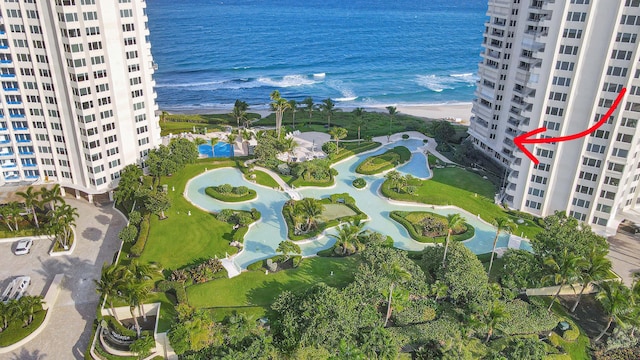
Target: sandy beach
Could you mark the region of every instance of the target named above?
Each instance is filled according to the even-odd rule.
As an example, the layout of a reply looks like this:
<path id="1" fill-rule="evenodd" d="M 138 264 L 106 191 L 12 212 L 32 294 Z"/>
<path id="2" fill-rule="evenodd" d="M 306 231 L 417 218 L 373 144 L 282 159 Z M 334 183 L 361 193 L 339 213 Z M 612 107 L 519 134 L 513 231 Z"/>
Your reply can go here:
<path id="1" fill-rule="evenodd" d="M 446 119 L 453 120 L 460 119 L 459 125 L 468 125 L 471 114 L 472 103 L 468 103 L 440 104 L 426 104 L 394 105 L 400 113 L 424 118 L 435 119 Z M 196 109 L 163 109 L 170 113 L 179 114 L 216 114 L 229 113 L 231 109 L 208 108 L 205 107 Z M 387 112 L 385 104 L 379 106 L 365 107 L 365 111 Z M 270 115 L 271 111 L 264 109 L 256 109 L 250 108 L 249 112 L 257 113 L 264 117 Z M 339 103 L 335 107 L 345 111 L 352 111 L 354 107 L 341 107 Z"/>

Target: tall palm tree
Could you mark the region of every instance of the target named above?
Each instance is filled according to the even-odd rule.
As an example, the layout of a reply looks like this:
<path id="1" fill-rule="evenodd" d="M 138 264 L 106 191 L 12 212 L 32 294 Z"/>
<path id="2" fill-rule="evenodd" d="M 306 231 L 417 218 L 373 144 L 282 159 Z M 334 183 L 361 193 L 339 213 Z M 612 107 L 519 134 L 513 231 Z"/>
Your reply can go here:
<path id="1" fill-rule="evenodd" d="M 271 109 L 275 112 L 276 120 L 276 124 L 277 138 L 279 139 L 281 134 L 281 130 L 283 115 L 284 113 L 290 106 L 289 102 L 285 99 L 281 97 L 279 90 L 275 90 L 270 94 L 271 104 L 270 102 Z"/>
<path id="2" fill-rule="evenodd" d="M 139 315 L 144 315 L 144 313 L 141 309 L 141 306 L 150 294 L 150 288 L 148 282 L 141 282 L 131 277 L 129 277 L 123 285 L 121 292 L 121 298 L 126 301 L 129 305 L 130 312 L 135 324 L 138 339 L 141 335 L 141 329 L 137 318 L 135 314 L 135 309 L 138 308 Z"/>
<path id="3" fill-rule="evenodd" d="M 333 137 L 336 143 L 336 154 L 339 153 L 339 141 L 347 136 L 347 130 L 343 128 L 339 127 L 334 127 L 329 130 L 329 134 Z"/>
<path id="4" fill-rule="evenodd" d="M 392 308 L 393 292 L 396 286 L 403 283 L 407 281 L 411 278 L 411 274 L 397 263 L 385 263 L 381 265 L 386 277 L 390 280 L 389 286 L 389 290 L 386 316 L 385 317 L 384 327 L 386 327 L 390 318 L 392 314 Z"/>
<path id="5" fill-rule="evenodd" d="M 68 247 L 68 240 L 70 239 L 72 232 L 72 226 L 75 226 L 75 221 L 79 216 L 77 209 L 67 204 L 62 205 L 49 212 L 51 220 L 48 225 L 51 230 L 55 233 L 57 238 L 60 234 L 62 237 L 61 245 L 66 248 Z"/>
<path id="6" fill-rule="evenodd" d="M 240 122 L 242 122 L 246 121 L 246 115 L 247 115 L 246 111 L 248 108 L 248 104 L 245 102 L 241 100 L 237 99 L 234 104 L 234 106 L 231 113 L 229 114 L 232 118 L 236 119 L 238 129 L 240 126 Z"/>
<path id="7" fill-rule="evenodd" d="M 580 269 L 581 270 L 578 276 L 582 283 L 582 288 L 571 310 L 572 314 L 576 309 L 586 288 L 595 281 L 605 279 L 608 275 L 612 265 L 610 260 L 606 258 L 606 252 L 600 251 L 594 246 L 589 253 L 586 262 L 586 266 Z"/>
<path id="8" fill-rule="evenodd" d="M 42 188 L 40 194 L 43 203 L 49 203 L 50 210 L 53 210 L 58 202 L 64 203 L 64 200 L 61 194 L 60 184 L 55 184 L 50 190 L 46 188 Z"/>
<path id="9" fill-rule="evenodd" d="M 391 131 L 392 123 L 394 119 L 396 114 L 397 114 L 397 110 L 395 106 L 387 106 L 386 109 L 387 109 L 390 116 L 389 121 L 388 140 L 389 141 L 391 133 Z"/>
<path id="10" fill-rule="evenodd" d="M 160 116 L 161 120 L 163 123 L 166 122 L 166 117 L 170 114 L 166 111 L 162 111 Z"/>
<path id="11" fill-rule="evenodd" d="M 14 300 L 10 300 L 12 301 L 4 302 L 0 301 L 0 319 L 2 322 L 0 325 L 0 331 L 2 331 L 8 327 L 9 323 L 13 321 L 17 317 L 18 313 L 18 303 Z"/>
<path id="12" fill-rule="evenodd" d="M 496 227 L 496 234 L 494 238 L 493 243 L 490 262 L 488 269 L 488 277 L 491 273 L 492 265 L 494 260 L 495 252 L 499 235 L 502 230 L 510 234 L 512 230 L 512 225 L 509 219 L 504 217 L 499 217 L 501 218 L 496 218 L 493 222 L 494 227 Z"/>
<path id="13" fill-rule="evenodd" d="M 114 318 L 119 322 L 113 303 L 113 299 L 119 297 L 120 291 L 126 279 L 129 275 L 124 269 L 124 268 L 115 264 L 110 265 L 104 264 L 102 268 L 101 276 L 100 280 L 94 280 L 96 287 L 96 292 L 106 299 L 109 303 Z"/>
<path id="14" fill-rule="evenodd" d="M 306 106 L 305 109 L 307 112 L 309 116 L 309 122 L 312 117 L 313 111 L 315 106 L 312 98 L 310 97 L 308 97 L 304 99 L 302 103 L 303 104 Z"/>
<path id="15" fill-rule="evenodd" d="M 40 193 L 39 191 L 34 191 L 34 188 L 30 185 L 25 192 L 16 192 L 17 195 L 23 197 L 25 206 L 29 210 L 33 217 L 35 222 L 36 228 L 39 228 L 39 224 L 38 219 L 36 212 L 36 208 L 41 208 Z"/>
<path id="16" fill-rule="evenodd" d="M 146 282 L 151 279 L 154 271 L 154 266 L 147 264 L 141 264 L 137 259 L 133 259 L 127 268 L 127 270 L 131 275 L 135 279 L 139 282 L 142 283 Z M 147 318 L 144 309 L 144 304 L 140 302 L 139 306 L 144 320 L 146 321 Z"/>
<path id="17" fill-rule="evenodd" d="M 293 99 L 288 101 L 289 105 L 289 109 L 291 110 L 292 114 L 292 128 L 295 129 L 295 115 L 298 109 L 298 104 L 296 100 Z"/>
<path id="18" fill-rule="evenodd" d="M 361 128 L 364 124 L 363 114 L 365 112 L 363 108 L 359 107 L 357 107 L 351 112 L 355 115 L 355 119 L 354 123 L 357 127 L 358 144 L 360 144 L 361 138 Z"/>
<path id="19" fill-rule="evenodd" d="M 631 289 L 631 296 L 632 310 L 627 319 L 632 328 L 631 333 L 632 338 L 636 330 L 640 325 L 640 272 L 635 272 L 633 275 L 633 283 Z"/>
<path id="20" fill-rule="evenodd" d="M 237 139 L 237 137 L 238 135 L 234 133 L 229 133 L 226 138 L 226 142 L 231 146 L 229 147 L 233 147 Z M 233 152 L 230 152 L 230 153 L 233 158 Z"/>
<path id="21" fill-rule="evenodd" d="M 451 214 L 447 215 L 448 232 L 445 244 L 445 247 L 442 265 L 444 269 L 446 266 L 446 260 L 450 239 L 452 233 L 454 228 L 457 228 L 464 225 L 465 219 L 458 213 L 454 213 L 456 214 Z"/>
<path id="22" fill-rule="evenodd" d="M 548 308 L 549 314 L 553 305 L 564 285 L 569 284 L 573 285 L 578 279 L 578 275 L 582 268 L 586 266 L 586 261 L 582 256 L 569 253 L 566 247 L 563 252 L 555 255 L 556 257 L 551 256 L 545 259 L 544 263 L 549 273 L 542 278 L 542 282 L 549 282 L 559 287 L 557 291 L 553 297 Z"/>
<path id="23" fill-rule="evenodd" d="M 497 326 L 498 326 L 508 317 L 508 313 L 507 313 L 503 304 L 497 301 L 492 304 L 490 312 L 486 316 L 488 332 L 485 341 L 485 343 L 489 341 L 495 330 Z"/>
<path id="24" fill-rule="evenodd" d="M 328 99 L 324 99 L 320 105 L 321 111 L 326 114 L 328 121 L 328 128 L 332 127 L 331 126 L 331 117 L 334 112 L 335 104 L 331 98 L 326 98 Z"/>
<path id="25" fill-rule="evenodd" d="M 594 341 L 598 342 L 609 329 L 614 320 L 619 325 L 624 324 L 624 320 L 630 311 L 630 289 L 616 281 L 608 281 L 600 284 L 599 286 L 601 290 L 596 294 L 596 299 L 599 301 L 608 317 L 608 322 L 606 326 Z"/>

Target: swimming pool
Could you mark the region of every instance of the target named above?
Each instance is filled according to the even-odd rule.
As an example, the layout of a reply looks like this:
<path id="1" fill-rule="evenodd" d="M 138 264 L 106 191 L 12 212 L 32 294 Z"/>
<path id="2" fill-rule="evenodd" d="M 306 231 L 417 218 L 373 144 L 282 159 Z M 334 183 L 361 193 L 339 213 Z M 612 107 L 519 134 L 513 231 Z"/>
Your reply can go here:
<path id="1" fill-rule="evenodd" d="M 356 200 L 356 204 L 368 215 L 369 219 L 364 227 L 393 237 L 395 247 L 408 250 L 420 250 L 429 244 L 419 243 L 411 238 L 404 227 L 389 218 L 389 212 L 394 210 L 415 211 L 428 211 L 443 215 L 454 213 L 461 213 L 468 223 L 476 228 L 474 237 L 462 242 L 476 254 L 490 252 L 496 232 L 492 226 L 478 219 L 477 216 L 455 207 L 434 207 L 430 205 L 415 203 L 403 203 L 390 201 L 379 194 L 379 189 L 384 180 L 383 174 L 364 176 L 369 185 L 364 190 L 355 190 L 351 184 L 354 179 L 363 176 L 355 173 L 355 168 L 368 157 L 382 153 L 395 146 L 404 145 L 412 152 L 412 160 L 397 169 L 402 173 L 408 173 L 421 178 L 428 178 L 430 174 L 426 157 L 420 149 L 423 145 L 422 140 L 410 139 L 387 144 L 373 151 L 357 155 L 333 166 L 339 172 L 335 179 L 336 184 L 330 188 L 303 188 L 297 189 L 304 197 L 323 198 L 330 194 L 347 192 Z M 186 194 L 187 199 L 201 208 L 211 211 L 219 211 L 225 208 L 248 210 L 255 207 L 262 213 L 262 219 L 250 228 L 245 236 L 244 249 L 231 259 L 238 268 L 245 268 L 253 262 L 273 256 L 279 243 L 286 238 L 286 226 L 281 213 L 284 203 L 290 198 L 284 193 L 266 188 L 246 181 L 238 169 L 230 168 L 222 168 L 197 176 L 189 181 Z M 208 186 L 219 185 L 224 183 L 241 184 L 255 190 L 259 195 L 258 200 L 250 203 L 234 204 L 220 202 L 206 195 L 204 189 Z M 303 255 L 308 256 L 330 247 L 335 243 L 335 239 L 323 235 L 308 241 L 299 242 Z M 499 237 L 497 247 L 506 247 L 510 236 L 502 232 Z M 529 242 L 523 242 L 519 248 L 530 249 Z M 334 233 L 335 229 L 328 232 Z"/>
<path id="2" fill-rule="evenodd" d="M 227 143 L 223 142 L 217 142 L 213 147 L 209 144 L 202 144 L 198 146 L 198 150 L 200 154 L 205 157 L 234 157 L 234 151 L 233 146 Z"/>

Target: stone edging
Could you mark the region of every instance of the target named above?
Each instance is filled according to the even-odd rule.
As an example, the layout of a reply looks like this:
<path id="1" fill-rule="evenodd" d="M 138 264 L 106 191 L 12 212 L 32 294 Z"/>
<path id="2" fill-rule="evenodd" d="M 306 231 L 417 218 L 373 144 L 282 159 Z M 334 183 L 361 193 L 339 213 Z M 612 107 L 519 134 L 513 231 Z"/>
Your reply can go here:
<path id="1" fill-rule="evenodd" d="M 34 240 L 49 240 L 51 239 L 51 235 L 41 235 L 37 236 L 22 236 L 11 238 L 4 238 L 0 239 L 0 243 L 6 243 L 15 242 L 24 239 L 30 238 Z"/>
<path id="2" fill-rule="evenodd" d="M 40 326 L 31 333 L 21 340 L 6 347 L 0 347 L 0 354 L 7 353 L 17 349 L 25 345 L 39 335 L 46 327 L 52 315 L 53 310 L 52 308 L 59 293 L 62 280 L 64 278 L 64 274 L 56 274 L 45 296 L 46 301 L 43 306 L 43 310 L 47 311 L 44 319 Z"/>
<path id="3" fill-rule="evenodd" d="M 52 257 L 71 255 L 75 249 L 78 241 L 77 235 L 75 229 L 75 227 L 71 227 L 74 238 L 73 244 L 69 250 L 59 251 L 53 251 L 53 250 L 55 246 L 55 239 L 53 246 L 49 252 L 49 255 Z"/>

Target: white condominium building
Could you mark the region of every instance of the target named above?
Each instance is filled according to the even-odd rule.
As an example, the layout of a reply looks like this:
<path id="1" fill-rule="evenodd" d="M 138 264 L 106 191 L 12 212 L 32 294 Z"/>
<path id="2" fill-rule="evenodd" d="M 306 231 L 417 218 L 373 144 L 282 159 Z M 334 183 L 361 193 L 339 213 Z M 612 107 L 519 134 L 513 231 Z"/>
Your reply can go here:
<path id="1" fill-rule="evenodd" d="M 56 182 L 88 194 L 104 193 L 115 186 L 121 169 L 127 164 L 140 163 L 148 151 L 160 143 L 160 132 L 156 110 L 153 74 L 155 65 L 152 59 L 148 37 L 146 3 L 141 0 L 1 0 L 0 10 L 0 185 L 30 182 Z"/>
<path id="2" fill-rule="evenodd" d="M 589 224 L 600 233 L 613 233 L 624 218 L 640 219 L 638 188 L 640 169 L 638 120 L 640 116 L 640 69 L 639 64 L 640 0 L 489 0 L 484 42 L 470 132 L 475 146 L 506 167 L 507 178 L 501 199 L 510 207 L 539 216 L 547 216 L 558 210 Z M 513 144 L 517 135 L 542 127 L 549 129 L 536 137 L 555 137 L 579 133 L 594 125 L 608 110 L 622 88 L 627 88 L 627 93 L 619 107 L 603 126 L 589 136 L 577 140 L 545 144 L 525 145 L 541 161 L 537 166 Z"/>

